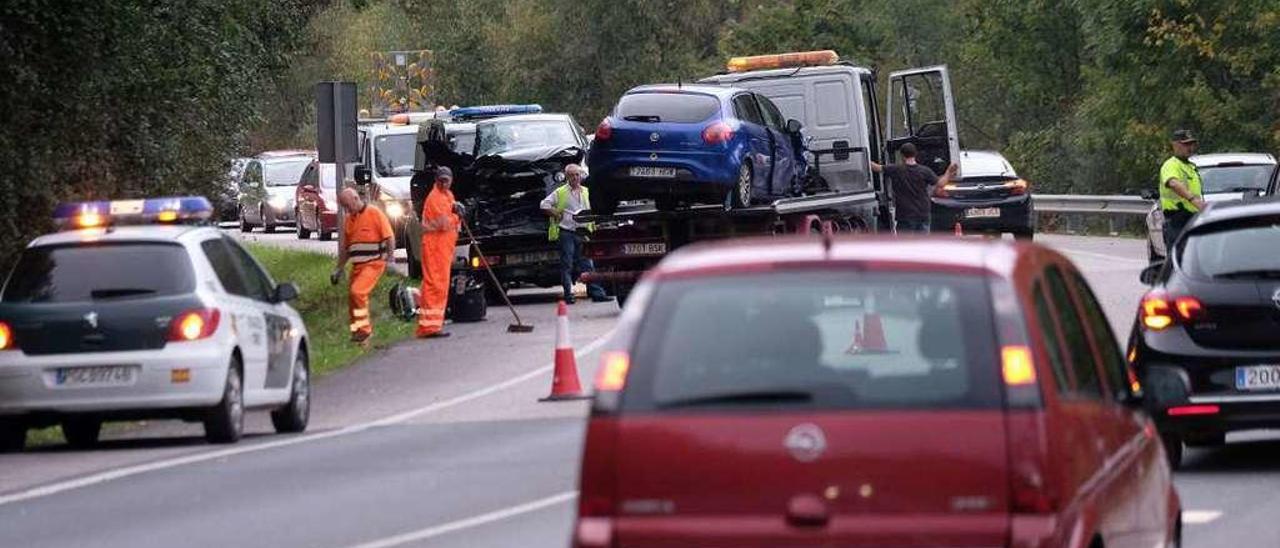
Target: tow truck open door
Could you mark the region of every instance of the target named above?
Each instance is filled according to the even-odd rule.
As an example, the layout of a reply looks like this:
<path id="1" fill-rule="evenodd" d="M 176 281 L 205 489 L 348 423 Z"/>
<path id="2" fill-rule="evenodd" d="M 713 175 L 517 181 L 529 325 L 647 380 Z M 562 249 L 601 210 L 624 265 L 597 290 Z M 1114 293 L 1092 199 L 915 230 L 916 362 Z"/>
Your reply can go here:
<path id="1" fill-rule="evenodd" d="M 892 162 L 899 148 L 906 143 L 913 143 L 918 149 L 917 162 L 930 168 L 940 176 L 950 163 L 959 161 L 960 153 L 957 122 L 952 91 L 946 66 L 934 66 L 893 72 L 889 75 L 890 87 L 888 96 L 886 121 L 889 132 L 887 143 L 888 160 Z"/>

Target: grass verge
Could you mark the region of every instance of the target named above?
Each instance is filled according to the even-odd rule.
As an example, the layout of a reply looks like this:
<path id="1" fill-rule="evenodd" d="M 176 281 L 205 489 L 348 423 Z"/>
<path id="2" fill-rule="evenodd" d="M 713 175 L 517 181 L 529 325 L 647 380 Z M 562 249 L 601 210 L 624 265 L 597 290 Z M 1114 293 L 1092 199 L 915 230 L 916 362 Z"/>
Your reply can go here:
<path id="1" fill-rule="evenodd" d="M 388 292 L 395 283 L 411 281 L 388 269 L 371 298 L 371 310 L 375 332 L 367 351 L 349 341 L 350 335 L 347 312 L 347 287 L 346 280 L 336 286 L 330 284 L 328 279 L 334 264 L 334 257 L 323 254 L 286 249 L 256 244 L 246 244 L 249 251 L 263 264 L 278 283 L 293 282 L 299 287 L 299 298 L 290 303 L 301 315 L 308 329 L 311 353 L 310 358 L 313 375 L 323 375 L 341 369 L 366 353 L 413 336 L 416 323 L 403 321 L 392 316 L 388 304 Z M 66 443 L 59 426 L 29 431 L 27 447 L 43 446 Z M 110 423 L 103 428 L 129 428 L 132 423 Z"/>

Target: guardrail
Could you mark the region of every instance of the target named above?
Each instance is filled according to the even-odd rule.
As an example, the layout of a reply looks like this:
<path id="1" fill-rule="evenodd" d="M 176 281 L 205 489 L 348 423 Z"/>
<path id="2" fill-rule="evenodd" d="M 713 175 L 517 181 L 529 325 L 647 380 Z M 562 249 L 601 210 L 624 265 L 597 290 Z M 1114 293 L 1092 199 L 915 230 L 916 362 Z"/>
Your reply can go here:
<path id="1" fill-rule="evenodd" d="M 1034 206 L 1037 211 L 1071 213 L 1093 213 L 1139 215 L 1146 215 L 1150 210 L 1154 201 L 1135 196 L 1121 195 L 1053 195 L 1035 194 L 1034 199 Z"/>

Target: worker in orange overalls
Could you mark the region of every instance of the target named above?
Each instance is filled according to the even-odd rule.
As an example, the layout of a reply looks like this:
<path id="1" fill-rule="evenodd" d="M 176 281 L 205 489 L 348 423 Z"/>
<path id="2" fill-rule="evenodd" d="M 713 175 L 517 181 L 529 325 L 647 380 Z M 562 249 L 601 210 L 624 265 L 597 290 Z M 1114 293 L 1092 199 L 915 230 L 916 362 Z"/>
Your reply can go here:
<path id="1" fill-rule="evenodd" d="M 351 341 L 360 344 L 365 343 L 373 333 L 369 304 L 371 294 L 385 270 L 387 262 L 392 261 L 395 246 L 393 229 L 385 214 L 376 207 L 369 207 L 352 188 L 345 188 L 340 193 L 337 199 L 347 214 L 341 235 L 337 265 L 331 276 L 331 283 L 336 284 L 341 279 L 347 262 L 353 263 L 349 287 L 349 309 Z"/>
<path id="2" fill-rule="evenodd" d="M 460 223 L 461 206 L 455 202 L 451 189 L 453 176 L 450 168 L 442 166 L 437 169 L 433 187 L 426 198 L 421 217 L 422 236 L 421 249 L 421 261 L 423 272 L 418 324 L 416 335 L 420 338 L 448 337 L 450 333 L 443 331 L 445 311 L 448 298 L 449 280 Z"/>

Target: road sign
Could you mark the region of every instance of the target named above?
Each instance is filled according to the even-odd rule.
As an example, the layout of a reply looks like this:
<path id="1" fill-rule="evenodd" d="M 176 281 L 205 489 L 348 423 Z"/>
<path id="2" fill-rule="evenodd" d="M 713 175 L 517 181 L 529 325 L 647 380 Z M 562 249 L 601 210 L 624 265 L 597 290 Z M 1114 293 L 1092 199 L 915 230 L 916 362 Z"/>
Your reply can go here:
<path id="1" fill-rule="evenodd" d="M 358 161 L 357 142 L 357 107 L 356 84 L 352 82 L 321 82 L 316 85 L 317 140 L 318 160 L 323 163 L 352 163 Z M 344 152 L 341 157 L 335 152 L 340 149 Z M 334 130 L 340 128 L 340 133 Z"/>

